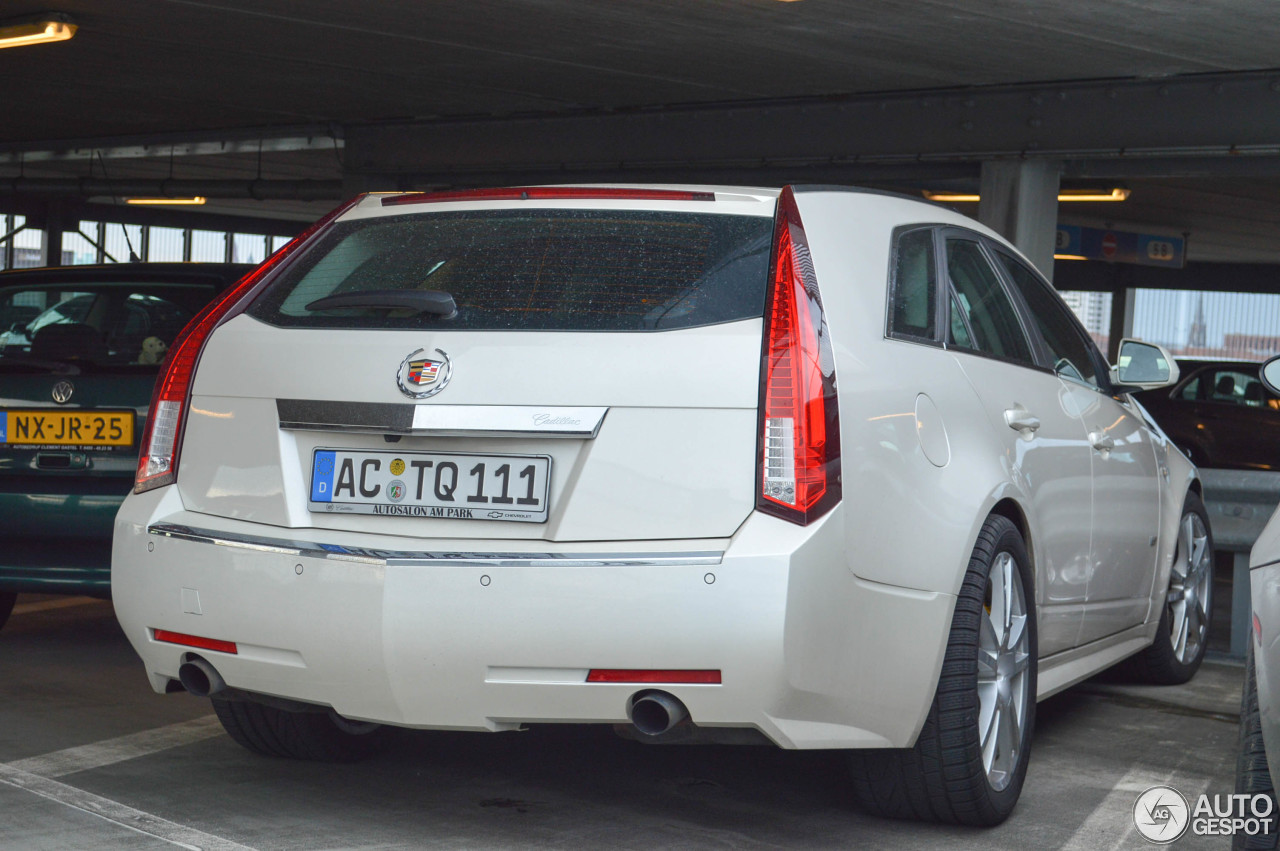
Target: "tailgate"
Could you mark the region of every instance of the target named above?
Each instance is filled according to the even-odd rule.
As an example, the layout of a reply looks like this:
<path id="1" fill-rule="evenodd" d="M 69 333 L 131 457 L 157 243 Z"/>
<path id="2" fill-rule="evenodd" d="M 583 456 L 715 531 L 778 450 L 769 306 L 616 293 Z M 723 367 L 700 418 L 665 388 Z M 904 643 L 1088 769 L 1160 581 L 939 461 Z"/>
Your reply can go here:
<path id="1" fill-rule="evenodd" d="M 565 541 L 729 536 L 753 509 L 761 320 L 649 335 L 480 333 L 422 334 L 278 329 L 242 315 L 218 330 L 205 351 L 194 389 L 178 481 L 184 504 L 194 511 L 279 525 L 457 538 L 524 537 Z M 316 457 L 350 462 L 355 476 L 349 496 L 371 493 L 368 505 L 401 506 L 414 503 L 417 489 L 452 496 L 438 503 L 467 513 L 363 514 L 313 500 Z M 395 374 L 404 357 L 427 345 L 448 354 L 453 373 L 447 390 L 429 400 L 411 401 L 399 392 Z M 502 465 L 508 464 L 506 496 L 516 500 L 546 495 L 545 522 L 487 518 L 503 494 Z M 530 476 L 519 476 L 536 459 L 546 459 L 547 479 Z M 407 503 L 387 491 L 396 480 L 411 492 Z"/>
<path id="2" fill-rule="evenodd" d="M 193 511 L 278 525 L 453 538 L 520 538 L 567 541 L 721 537 L 731 535 L 754 508 L 762 322 L 775 195 L 651 192 L 649 199 L 601 200 L 588 188 L 588 199 L 416 202 L 417 196 L 369 197 L 303 251 L 247 309 L 210 336 L 195 375 L 178 480 L 184 504 Z"/>

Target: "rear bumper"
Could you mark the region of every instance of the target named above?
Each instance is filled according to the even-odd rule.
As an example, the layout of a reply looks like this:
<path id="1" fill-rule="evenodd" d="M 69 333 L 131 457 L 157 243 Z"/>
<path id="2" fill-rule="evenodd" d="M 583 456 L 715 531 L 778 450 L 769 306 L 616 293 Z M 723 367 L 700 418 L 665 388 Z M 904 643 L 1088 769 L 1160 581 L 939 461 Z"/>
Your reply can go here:
<path id="1" fill-rule="evenodd" d="M 5 538 L 0 554 L 0 592 L 88 595 L 105 598 L 110 596 L 110 564 L 111 546 L 109 536 L 97 541 Z"/>
<path id="2" fill-rule="evenodd" d="M 808 530 L 756 514 L 721 551 L 678 551 L 680 542 L 598 544 L 556 559 L 526 557 L 539 547 L 492 541 L 501 554 L 413 553 L 430 541 L 364 535 L 338 542 L 296 542 L 316 530 L 287 530 L 186 513 L 172 487 L 128 499 L 118 518 L 113 556 L 113 581 L 117 615 L 159 692 L 191 652 L 203 656 L 237 689 L 331 706 L 344 717 L 414 727 L 503 731 L 528 723 L 625 723 L 628 699 L 638 691 L 659 687 L 682 700 L 699 726 L 756 728 L 781 746 L 794 748 L 907 746 L 914 741 L 932 699 L 955 598 L 866 583 L 852 575 L 841 552 L 836 513 Z M 718 669 L 720 685 L 650 685 L 585 682 L 589 669 Z M 155 628 L 237 643 L 237 654 L 197 650 L 154 640 Z"/>
<path id="3" fill-rule="evenodd" d="M 95 540 L 105 542 L 111 538 L 115 516 L 131 485 L 128 481 L 121 483 L 108 480 L 104 482 L 93 482 L 91 492 L 71 492 L 49 488 L 20 493 L 0 492 L 0 534 L 4 539 L 19 538 L 39 538 L 65 540 Z M 75 482 L 70 486 L 77 487 L 83 483 Z"/>
<path id="4" fill-rule="evenodd" d="M 0 592 L 79 594 L 106 597 L 110 596 L 110 569 L 111 541 L 114 519 L 128 486 L 107 480 L 88 483 L 90 492 L 69 493 L 63 492 L 0 493 Z"/>

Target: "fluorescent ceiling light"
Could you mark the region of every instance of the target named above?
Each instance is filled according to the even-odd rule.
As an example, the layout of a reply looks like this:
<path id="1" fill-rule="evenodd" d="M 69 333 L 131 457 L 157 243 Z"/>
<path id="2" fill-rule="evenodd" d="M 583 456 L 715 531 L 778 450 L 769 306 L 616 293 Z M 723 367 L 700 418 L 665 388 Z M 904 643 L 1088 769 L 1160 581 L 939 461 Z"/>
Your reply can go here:
<path id="1" fill-rule="evenodd" d="M 1071 261 L 1079 260 L 1081 261 L 1090 259 L 1082 255 L 1062 254 L 1054 254 L 1053 257 L 1056 260 L 1073 260 Z"/>
<path id="2" fill-rule="evenodd" d="M 927 200 L 943 203 L 977 203 L 980 199 L 980 195 L 973 193 L 934 192 L 926 190 L 922 193 Z"/>
<path id="3" fill-rule="evenodd" d="M 193 196 L 195 197 L 177 198 L 126 198 L 126 203 L 132 205 L 204 205 L 207 199 L 202 196 Z"/>
<path id="4" fill-rule="evenodd" d="M 1109 190 L 1101 189 L 1072 189 L 1060 190 L 1058 197 L 1059 202 L 1077 201 L 1092 202 L 1118 202 L 1127 200 L 1130 194 L 1130 189 L 1117 187 Z"/>
<path id="5" fill-rule="evenodd" d="M 54 13 L 48 13 L 0 23 L 0 48 L 14 47 L 69 40 L 73 37 L 78 27 L 65 15 Z"/>
<path id="6" fill-rule="evenodd" d="M 1117 202 L 1127 200 L 1132 190 L 1117 187 L 1109 190 L 1093 189 L 1061 189 L 1056 199 L 1060 202 Z M 922 193 L 926 199 L 943 203 L 976 203 L 980 201 L 980 195 L 973 193 L 933 192 L 927 190 Z"/>

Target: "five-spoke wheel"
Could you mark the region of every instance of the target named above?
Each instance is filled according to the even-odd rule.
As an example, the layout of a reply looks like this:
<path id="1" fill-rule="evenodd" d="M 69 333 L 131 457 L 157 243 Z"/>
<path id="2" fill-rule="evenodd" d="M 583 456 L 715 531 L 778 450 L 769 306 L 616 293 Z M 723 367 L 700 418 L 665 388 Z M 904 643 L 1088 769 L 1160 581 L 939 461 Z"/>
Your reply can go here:
<path id="1" fill-rule="evenodd" d="M 1212 577 L 1212 554 L 1208 529 L 1200 514 L 1188 510 L 1181 519 L 1177 548 L 1172 568 L 1166 602 L 1170 641 L 1174 655 L 1181 663 L 1186 664 L 1197 658 L 1207 637 Z"/>
<path id="2" fill-rule="evenodd" d="M 1175 550 L 1159 625 L 1152 644 L 1148 648 L 1127 660 L 1122 670 L 1141 680 L 1156 684 L 1174 685 L 1187 682 L 1199 668 L 1205 652 L 1212 608 L 1213 558 L 1213 541 L 1206 510 L 1199 496 L 1190 491 L 1186 497 L 1178 528 Z"/>
<path id="3" fill-rule="evenodd" d="M 1029 692 L 1031 663 L 1027 605 L 1018 566 L 1010 552 L 1000 552 L 994 560 L 989 574 L 986 599 L 979 632 L 977 693 L 979 704 L 978 725 L 984 770 L 993 789 L 1002 790 L 1008 786 L 1018 765 L 1028 704 L 1035 697 Z"/>

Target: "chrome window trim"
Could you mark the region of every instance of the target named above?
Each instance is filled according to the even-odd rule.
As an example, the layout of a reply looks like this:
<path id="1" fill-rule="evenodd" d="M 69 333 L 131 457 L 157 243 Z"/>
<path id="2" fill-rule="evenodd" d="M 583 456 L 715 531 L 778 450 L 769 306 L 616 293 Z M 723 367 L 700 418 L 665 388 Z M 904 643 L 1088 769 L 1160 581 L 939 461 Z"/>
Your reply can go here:
<path id="1" fill-rule="evenodd" d="M 148 527 L 148 535 L 261 552 L 383 566 L 484 567 L 590 567 L 613 566 L 716 565 L 723 562 L 723 551 L 612 553 L 492 552 L 455 552 L 405 551 L 349 547 L 339 545 L 262 537 L 210 530 L 169 523 L 156 523 Z"/>
<path id="2" fill-rule="evenodd" d="M 594 439 L 609 408 L 595 407 L 412 404 L 400 404 L 277 399 L 276 403 L 280 427 L 287 430 L 330 431 L 382 434 L 481 437 L 487 436 Z"/>

